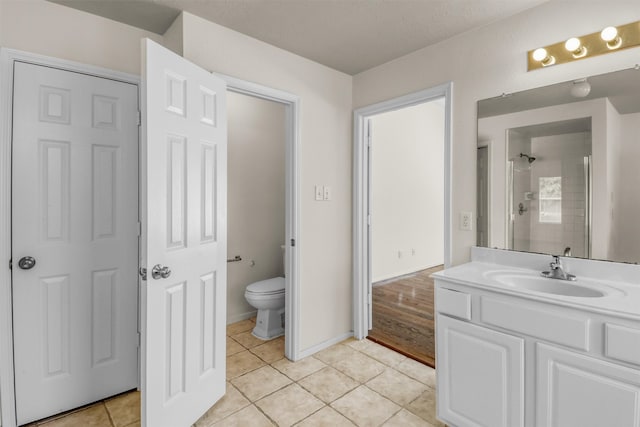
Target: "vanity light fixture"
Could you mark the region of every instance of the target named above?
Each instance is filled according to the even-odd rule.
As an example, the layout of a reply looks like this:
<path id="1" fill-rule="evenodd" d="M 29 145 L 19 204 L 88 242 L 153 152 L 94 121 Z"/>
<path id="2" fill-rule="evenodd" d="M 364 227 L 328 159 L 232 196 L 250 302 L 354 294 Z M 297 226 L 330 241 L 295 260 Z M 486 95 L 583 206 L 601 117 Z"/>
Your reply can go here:
<path id="1" fill-rule="evenodd" d="M 603 54 L 615 52 L 619 50 L 640 46 L 640 20 L 632 23 L 615 26 L 608 26 L 601 31 L 577 37 L 571 37 L 565 41 L 537 48 L 528 52 L 528 72 L 553 65 L 566 63 Z"/>

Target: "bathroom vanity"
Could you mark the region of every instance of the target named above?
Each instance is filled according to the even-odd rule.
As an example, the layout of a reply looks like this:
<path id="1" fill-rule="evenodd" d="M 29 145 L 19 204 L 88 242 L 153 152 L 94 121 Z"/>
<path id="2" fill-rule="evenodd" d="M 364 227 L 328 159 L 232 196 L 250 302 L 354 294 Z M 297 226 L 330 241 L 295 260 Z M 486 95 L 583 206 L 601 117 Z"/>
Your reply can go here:
<path id="1" fill-rule="evenodd" d="M 562 427 L 640 427 L 640 266 L 570 258 L 562 260 L 567 271 L 578 276 L 575 282 L 541 277 L 541 271 L 549 269 L 552 256 L 483 248 L 472 248 L 472 262 L 434 274 L 435 288 L 438 418 L 450 426 L 529 427 L 557 426 Z"/>

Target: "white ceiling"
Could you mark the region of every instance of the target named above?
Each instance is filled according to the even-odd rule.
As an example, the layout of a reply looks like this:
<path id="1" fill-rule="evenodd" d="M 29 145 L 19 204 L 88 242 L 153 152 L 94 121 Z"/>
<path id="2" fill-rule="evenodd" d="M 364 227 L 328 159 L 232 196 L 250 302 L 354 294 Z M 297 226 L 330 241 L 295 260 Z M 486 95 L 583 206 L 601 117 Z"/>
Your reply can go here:
<path id="1" fill-rule="evenodd" d="M 183 10 L 349 74 L 355 74 L 456 35 L 513 15 L 542 3 L 548 0 L 49 0 L 160 34 L 165 32 L 178 14 Z"/>

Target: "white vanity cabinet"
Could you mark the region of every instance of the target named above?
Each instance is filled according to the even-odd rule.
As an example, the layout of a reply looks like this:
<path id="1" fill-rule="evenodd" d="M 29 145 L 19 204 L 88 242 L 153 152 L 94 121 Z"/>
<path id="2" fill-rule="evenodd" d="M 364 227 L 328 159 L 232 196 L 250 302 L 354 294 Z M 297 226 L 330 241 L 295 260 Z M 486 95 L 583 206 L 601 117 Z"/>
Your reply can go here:
<path id="1" fill-rule="evenodd" d="M 605 427 L 640 427 L 640 321 L 599 312 L 559 306 L 522 295 L 507 294 L 436 278 L 435 287 L 438 417 L 451 427 Z"/>

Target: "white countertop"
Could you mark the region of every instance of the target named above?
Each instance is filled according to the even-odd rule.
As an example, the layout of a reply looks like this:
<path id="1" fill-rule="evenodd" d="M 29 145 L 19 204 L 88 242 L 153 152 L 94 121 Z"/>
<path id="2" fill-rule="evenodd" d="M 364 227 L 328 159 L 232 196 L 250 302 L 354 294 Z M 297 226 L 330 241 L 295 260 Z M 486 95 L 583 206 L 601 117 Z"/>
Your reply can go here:
<path id="1" fill-rule="evenodd" d="M 433 275 L 434 278 L 468 286 L 564 306 L 583 309 L 596 312 L 640 320 L 640 284 L 636 282 L 617 280 L 607 280 L 602 278 L 582 276 L 576 273 L 577 281 L 573 282 L 542 278 L 540 274 L 541 270 L 510 266 L 503 263 L 496 263 L 480 261 L 473 261 L 462 265 L 446 269 Z M 525 288 L 506 284 L 502 281 L 496 280 L 502 274 L 528 277 L 558 282 L 573 286 L 583 286 L 602 291 L 607 295 L 600 297 L 586 297 L 568 296 L 530 290 Z M 575 273 L 569 269 L 569 273 Z"/>

